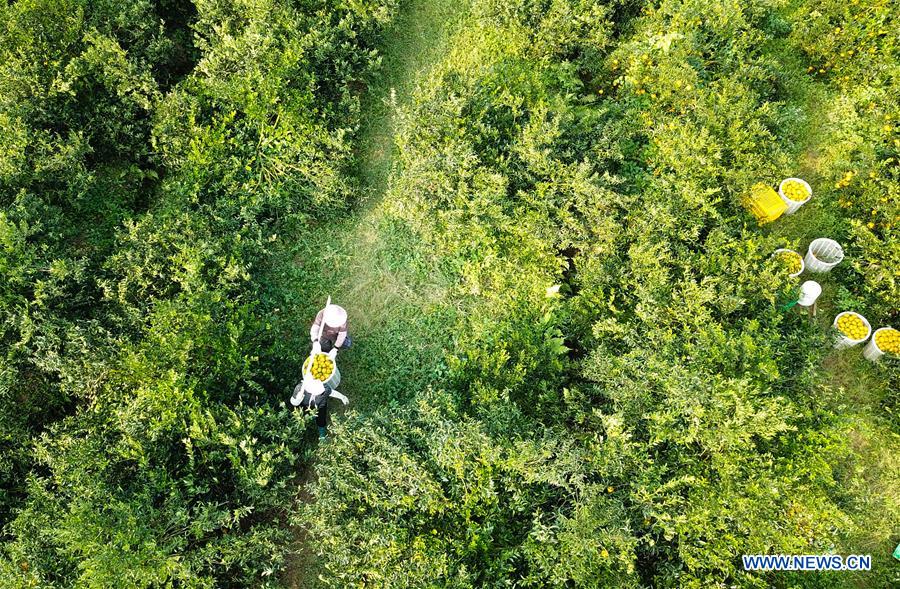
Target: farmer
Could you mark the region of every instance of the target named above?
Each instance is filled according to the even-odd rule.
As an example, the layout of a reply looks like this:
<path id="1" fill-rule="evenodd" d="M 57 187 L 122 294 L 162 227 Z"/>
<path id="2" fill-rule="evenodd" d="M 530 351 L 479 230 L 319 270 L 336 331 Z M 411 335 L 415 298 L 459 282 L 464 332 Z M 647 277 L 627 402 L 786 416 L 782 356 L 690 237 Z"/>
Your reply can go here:
<path id="1" fill-rule="evenodd" d="M 329 303 L 317 314 L 314 322 L 310 329 L 310 338 L 314 346 L 318 345 L 320 350 L 328 352 L 332 349 L 349 349 L 352 343 L 348 330 L 348 322 L 347 311 L 339 305 L 331 304 L 329 298 Z"/>
<path id="2" fill-rule="evenodd" d="M 301 383 L 296 386 L 290 400 L 292 405 L 309 411 L 316 410 L 316 421 L 320 441 L 327 437 L 327 419 L 328 409 L 327 404 L 330 397 L 338 398 L 345 406 L 349 403 L 348 398 L 320 380 L 307 376 Z"/>

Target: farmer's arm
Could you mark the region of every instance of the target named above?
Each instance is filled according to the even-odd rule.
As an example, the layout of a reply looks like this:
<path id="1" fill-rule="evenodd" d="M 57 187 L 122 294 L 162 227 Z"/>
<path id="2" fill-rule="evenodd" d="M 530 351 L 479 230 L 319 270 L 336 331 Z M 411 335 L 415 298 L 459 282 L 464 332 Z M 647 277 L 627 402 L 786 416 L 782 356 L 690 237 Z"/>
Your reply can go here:
<path id="1" fill-rule="evenodd" d="M 335 390 L 333 390 L 330 395 L 332 397 L 336 398 L 341 401 L 344 405 L 348 405 L 349 404 L 349 400 L 346 396 Z"/>
<path id="2" fill-rule="evenodd" d="M 348 331 L 348 322 L 345 322 L 343 326 L 339 330 L 338 334 L 335 341 L 334 348 L 340 348 L 343 344 L 346 338 Z"/>
<path id="3" fill-rule="evenodd" d="M 320 310 L 317 314 L 313 323 L 310 329 L 310 337 L 311 341 L 315 341 L 319 335 L 320 327 L 322 323 L 324 314 L 324 310 Z"/>

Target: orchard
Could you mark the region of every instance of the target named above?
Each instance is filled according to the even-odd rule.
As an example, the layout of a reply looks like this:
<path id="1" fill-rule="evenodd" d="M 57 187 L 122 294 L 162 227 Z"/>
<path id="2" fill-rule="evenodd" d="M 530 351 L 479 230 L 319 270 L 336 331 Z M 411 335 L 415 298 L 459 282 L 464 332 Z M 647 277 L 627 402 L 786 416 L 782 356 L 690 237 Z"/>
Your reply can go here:
<path id="1" fill-rule="evenodd" d="M 0 587 L 210 587 L 325 588 L 492 587 L 885 588 L 900 584 L 900 495 L 900 334 L 900 234 L 900 7 L 895 0 L 656 0 L 194 0 L 15 0 L 0 9 Z M 871 555 L 871 571 L 748 571 L 742 555 Z M 288 402 L 298 383 L 334 379 L 350 404 L 333 404 L 317 438 L 313 413 Z M 342 306 L 353 339 L 310 350 L 310 327 L 326 299 Z"/>

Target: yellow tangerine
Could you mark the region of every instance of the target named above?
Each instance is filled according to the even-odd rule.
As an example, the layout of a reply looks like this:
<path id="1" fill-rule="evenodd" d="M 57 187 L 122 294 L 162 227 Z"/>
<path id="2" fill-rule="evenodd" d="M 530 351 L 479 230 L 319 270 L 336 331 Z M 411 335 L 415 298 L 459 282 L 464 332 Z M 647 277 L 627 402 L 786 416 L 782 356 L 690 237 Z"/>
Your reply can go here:
<path id="1" fill-rule="evenodd" d="M 838 330 L 844 335 L 854 340 L 860 340 L 866 337 L 868 330 L 861 316 L 854 313 L 849 313 L 839 318 L 837 322 Z"/>
<path id="2" fill-rule="evenodd" d="M 788 270 L 790 274 L 794 274 L 800 272 L 802 265 L 802 259 L 800 255 L 794 252 L 779 252 L 777 258 Z"/>
<path id="3" fill-rule="evenodd" d="M 798 181 L 794 180 L 789 180 L 782 185 L 782 192 L 788 199 L 797 202 L 801 202 L 806 200 L 810 194 L 805 185 Z"/>
<path id="4" fill-rule="evenodd" d="M 891 328 L 880 330 L 875 336 L 875 343 L 881 351 L 895 355 L 900 355 L 900 331 Z"/>

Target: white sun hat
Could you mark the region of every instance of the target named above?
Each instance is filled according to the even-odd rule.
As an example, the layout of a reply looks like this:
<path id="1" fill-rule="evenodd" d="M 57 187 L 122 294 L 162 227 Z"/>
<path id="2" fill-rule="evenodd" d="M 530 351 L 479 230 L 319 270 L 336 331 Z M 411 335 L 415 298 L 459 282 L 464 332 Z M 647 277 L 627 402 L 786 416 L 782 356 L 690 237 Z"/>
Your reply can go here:
<path id="1" fill-rule="evenodd" d="M 324 323 L 330 327 L 341 327 L 347 322 L 347 311 L 342 307 L 334 304 L 330 304 L 325 307 L 324 316 Z"/>

